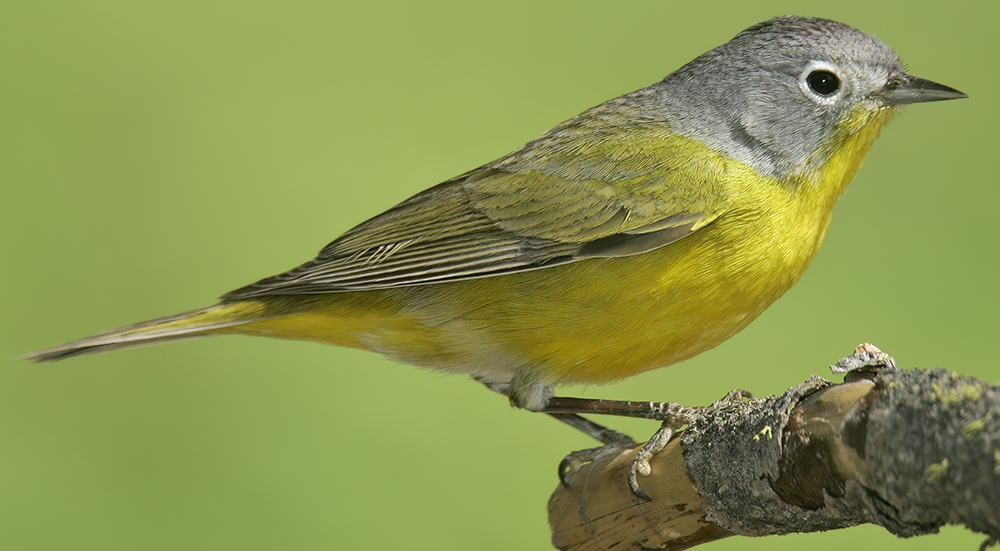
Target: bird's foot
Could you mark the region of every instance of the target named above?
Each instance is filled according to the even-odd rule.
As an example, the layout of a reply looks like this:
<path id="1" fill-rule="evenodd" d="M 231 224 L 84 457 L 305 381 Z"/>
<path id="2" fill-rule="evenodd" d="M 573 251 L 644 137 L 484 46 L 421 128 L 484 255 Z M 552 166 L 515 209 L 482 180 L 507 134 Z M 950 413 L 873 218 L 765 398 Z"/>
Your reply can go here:
<path id="1" fill-rule="evenodd" d="M 646 501 L 651 501 L 650 497 L 642 490 L 638 482 L 638 476 L 649 476 L 652 471 L 650 460 L 663 450 L 679 429 L 694 422 L 707 407 L 690 407 L 670 402 L 658 404 L 659 410 L 663 413 L 661 426 L 648 441 L 644 443 L 634 457 L 627 474 L 627 480 L 632 493 L 637 497 Z M 737 389 L 730 392 L 724 397 L 708 407 L 716 407 L 754 398 L 749 391 Z"/>
<path id="2" fill-rule="evenodd" d="M 581 431 L 602 443 L 601 447 L 580 450 L 567 455 L 559 464 L 559 478 L 564 486 L 569 487 L 568 479 L 570 475 L 605 452 L 618 451 L 635 447 L 636 443 L 632 438 L 584 418 L 579 414 L 598 414 L 659 420 L 662 424 L 650 440 L 643 444 L 636 454 L 628 471 L 627 480 L 631 490 L 638 498 L 649 501 L 649 497 L 638 484 L 638 476 L 648 476 L 651 472 L 650 460 L 663 450 L 678 430 L 691 423 L 700 416 L 707 407 L 691 407 L 672 402 L 640 402 L 561 397 L 551 396 L 549 388 L 545 386 L 546 403 L 536 410 L 547 414 Z M 738 389 L 732 391 L 709 407 L 715 407 L 754 398 L 749 391 Z M 507 396 L 513 396 L 510 383 L 495 383 L 480 379 L 490 389 Z"/>
<path id="3" fill-rule="evenodd" d="M 599 447 L 575 451 L 566 456 L 559 464 L 558 473 L 560 481 L 566 488 L 570 488 L 569 476 L 576 472 L 586 464 L 592 462 L 603 453 L 616 452 L 633 447 L 637 444 L 631 437 L 603 426 L 576 414 L 552 413 L 550 416 L 563 422 L 581 431 L 604 444 Z"/>

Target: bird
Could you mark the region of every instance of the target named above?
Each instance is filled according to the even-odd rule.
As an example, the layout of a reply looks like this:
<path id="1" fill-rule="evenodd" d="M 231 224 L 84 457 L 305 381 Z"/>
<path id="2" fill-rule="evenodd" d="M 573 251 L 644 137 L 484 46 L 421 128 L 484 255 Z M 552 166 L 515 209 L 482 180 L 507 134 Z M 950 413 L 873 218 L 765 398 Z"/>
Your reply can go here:
<path id="1" fill-rule="evenodd" d="M 551 413 L 555 384 L 606 383 L 677 363 L 715 347 L 743 329 L 798 280 L 819 249 L 830 223 L 832 210 L 890 117 L 908 104 L 968 97 L 958 90 L 907 73 L 895 52 L 878 38 L 833 20 L 787 15 L 756 24 L 651 85 L 604 102 L 552 128 L 511 153 L 419 193 L 339 236 L 303 265 L 224 294 L 215 305 L 108 331 L 26 355 L 29 360 L 50 361 L 134 346 L 214 335 L 247 335 L 311 341 L 372 351 L 403 363 L 470 376 L 506 394 L 515 407 Z"/>

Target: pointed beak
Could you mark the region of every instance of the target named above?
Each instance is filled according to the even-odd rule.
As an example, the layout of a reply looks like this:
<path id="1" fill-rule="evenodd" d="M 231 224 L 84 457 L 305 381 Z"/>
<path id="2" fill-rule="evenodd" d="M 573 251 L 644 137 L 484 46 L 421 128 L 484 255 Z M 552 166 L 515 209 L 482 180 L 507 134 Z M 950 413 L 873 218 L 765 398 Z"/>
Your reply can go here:
<path id="1" fill-rule="evenodd" d="M 883 103 L 888 106 L 966 98 L 968 97 L 965 93 L 950 87 L 928 80 L 901 73 L 892 76 L 880 92 Z"/>

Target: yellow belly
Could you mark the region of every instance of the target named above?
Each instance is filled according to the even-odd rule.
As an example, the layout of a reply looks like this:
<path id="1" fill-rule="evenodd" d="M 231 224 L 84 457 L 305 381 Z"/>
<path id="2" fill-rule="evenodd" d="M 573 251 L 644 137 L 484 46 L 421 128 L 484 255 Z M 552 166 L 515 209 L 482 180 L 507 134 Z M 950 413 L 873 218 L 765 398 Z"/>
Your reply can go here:
<path id="1" fill-rule="evenodd" d="M 237 327 L 240 333 L 309 340 L 372 350 L 406 363 L 451 371 L 506 379 L 529 372 L 537 383 L 606 382 L 677 362 L 716 346 L 746 326 L 799 278 L 818 247 L 827 218 L 802 223 L 798 216 L 764 217 L 761 213 L 740 211 L 720 218 L 706 228 L 670 246 L 641 255 L 610 259 L 591 259 L 547 269 L 466 281 L 395 289 L 337 294 L 314 298 L 315 303 L 304 311 Z"/>

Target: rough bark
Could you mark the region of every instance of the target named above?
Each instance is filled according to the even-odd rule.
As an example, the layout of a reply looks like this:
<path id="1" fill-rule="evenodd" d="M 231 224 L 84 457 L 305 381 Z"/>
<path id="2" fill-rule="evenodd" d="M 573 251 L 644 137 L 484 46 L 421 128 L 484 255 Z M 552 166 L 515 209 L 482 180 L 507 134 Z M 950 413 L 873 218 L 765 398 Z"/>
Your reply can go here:
<path id="1" fill-rule="evenodd" d="M 735 403 L 720 403 L 706 408 L 700 417 L 651 461 L 652 473 L 638 480 L 651 501 L 644 501 L 629 492 L 625 474 L 637 449 L 605 449 L 599 457 L 568 476 L 569 486 L 558 486 L 548 505 L 555 547 L 574 550 L 683 549 L 731 535 L 758 536 L 827 530 L 873 522 L 902 537 L 935 533 L 943 524 L 960 524 L 994 538 L 1000 537 L 1000 387 L 939 369 L 903 371 L 896 368 L 889 362 L 863 362 L 839 370 L 848 372 L 843 384 L 833 384 L 816 376 L 778 396 Z"/>

